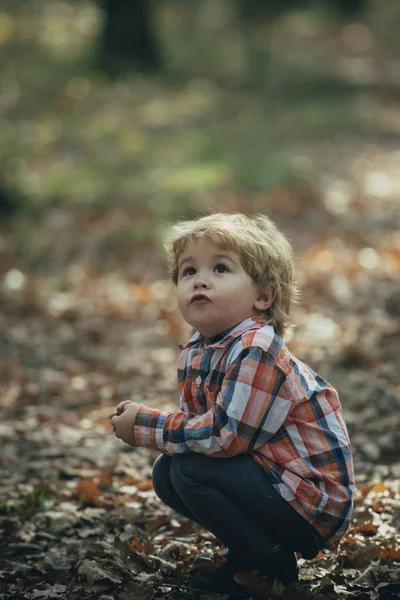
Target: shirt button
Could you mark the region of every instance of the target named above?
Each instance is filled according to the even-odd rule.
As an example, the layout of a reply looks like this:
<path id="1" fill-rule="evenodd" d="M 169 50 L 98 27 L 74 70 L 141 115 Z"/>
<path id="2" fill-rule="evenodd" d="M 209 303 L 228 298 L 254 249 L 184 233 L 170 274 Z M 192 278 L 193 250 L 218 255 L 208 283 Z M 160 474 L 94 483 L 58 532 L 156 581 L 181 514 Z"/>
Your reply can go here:
<path id="1" fill-rule="evenodd" d="M 195 379 L 195 383 L 198 385 L 200 385 L 202 383 L 202 379 L 201 376 L 199 376 Z"/>

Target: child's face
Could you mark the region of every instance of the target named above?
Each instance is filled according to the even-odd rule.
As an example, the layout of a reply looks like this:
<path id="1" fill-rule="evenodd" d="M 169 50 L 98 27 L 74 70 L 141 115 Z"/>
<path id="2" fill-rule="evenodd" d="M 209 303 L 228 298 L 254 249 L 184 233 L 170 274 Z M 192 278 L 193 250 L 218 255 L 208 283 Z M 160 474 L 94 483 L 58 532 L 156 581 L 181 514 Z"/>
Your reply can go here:
<path id="1" fill-rule="evenodd" d="M 260 294 L 254 282 L 244 269 L 241 263 L 239 255 L 232 251 L 223 249 L 206 239 L 199 239 L 187 244 L 178 261 L 179 269 L 177 287 L 177 297 L 180 310 L 186 322 L 207 337 L 211 337 L 233 326 L 251 316 L 259 314 L 269 306 L 268 301 L 265 294 Z"/>

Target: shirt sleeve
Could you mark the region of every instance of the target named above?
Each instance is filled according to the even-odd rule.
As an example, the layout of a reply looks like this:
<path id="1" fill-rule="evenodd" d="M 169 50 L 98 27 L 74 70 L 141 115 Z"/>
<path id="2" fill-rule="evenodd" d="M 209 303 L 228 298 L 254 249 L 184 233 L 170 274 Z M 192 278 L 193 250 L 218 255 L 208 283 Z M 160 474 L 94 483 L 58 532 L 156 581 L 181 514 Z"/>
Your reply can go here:
<path id="1" fill-rule="evenodd" d="M 285 376 L 275 364 L 272 357 L 260 347 L 245 348 L 228 368 L 214 406 L 202 415 L 181 412 L 173 413 L 141 407 L 137 413 L 134 430 L 135 445 L 150 447 L 169 454 L 177 454 L 193 452 L 223 458 L 251 451 L 265 444 L 277 432 L 284 422 L 292 405 L 290 398 L 281 396 L 280 391 L 285 380 Z"/>

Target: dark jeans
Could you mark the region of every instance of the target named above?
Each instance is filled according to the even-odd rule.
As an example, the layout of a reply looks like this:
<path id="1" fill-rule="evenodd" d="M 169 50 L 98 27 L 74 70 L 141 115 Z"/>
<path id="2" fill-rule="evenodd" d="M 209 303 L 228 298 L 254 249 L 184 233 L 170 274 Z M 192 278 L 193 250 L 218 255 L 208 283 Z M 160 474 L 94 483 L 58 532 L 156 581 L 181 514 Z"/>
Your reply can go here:
<path id="1" fill-rule="evenodd" d="M 271 547 L 278 542 L 294 551 L 301 552 L 305 558 L 311 558 L 317 555 L 325 543 L 313 526 L 309 523 L 286 501 L 273 488 L 269 475 L 254 460 L 250 454 L 243 454 L 228 458 L 215 458 L 195 453 L 179 455 L 159 455 L 153 466 L 153 482 L 155 493 L 164 503 L 214 534 L 223 545 L 233 550 L 245 550 L 250 549 L 264 540 L 271 543 Z"/>

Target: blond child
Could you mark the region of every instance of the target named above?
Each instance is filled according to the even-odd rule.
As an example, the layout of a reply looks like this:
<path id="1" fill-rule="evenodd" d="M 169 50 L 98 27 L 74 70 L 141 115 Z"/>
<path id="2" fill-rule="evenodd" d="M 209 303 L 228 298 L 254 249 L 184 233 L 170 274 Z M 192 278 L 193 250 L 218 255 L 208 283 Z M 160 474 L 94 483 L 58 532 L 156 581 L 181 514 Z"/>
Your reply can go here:
<path id="1" fill-rule="evenodd" d="M 348 527 L 352 512 L 354 483 L 351 448 L 338 395 L 335 389 L 309 367 L 290 353 L 282 337 L 289 322 L 290 310 L 297 298 L 292 247 L 286 238 L 267 216 L 219 213 L 176 224 L 172 229 L 167 246 L 170 274 L 176 286 L 178 304 L 183 317 L 196 331 L 182 350 L 178 363 L 179 411 L 171 413 L 130 402 L 122 402 L 110 416 L 116 436 L 132 446 L 144 446 L 161 451 L 153 466 L 153 489 L 163 502 L 213 533 L 229 550 L 227 559 L 220 567 L 199 569 L 192 574 L 189 584 L 194 592 L 240 594 L 234 576 L 236 572 L 258 569 L 261 575 L 287 585 L 298 580 L 296 552 L 313 559 L 323 547 L 334 548 Z"/>

